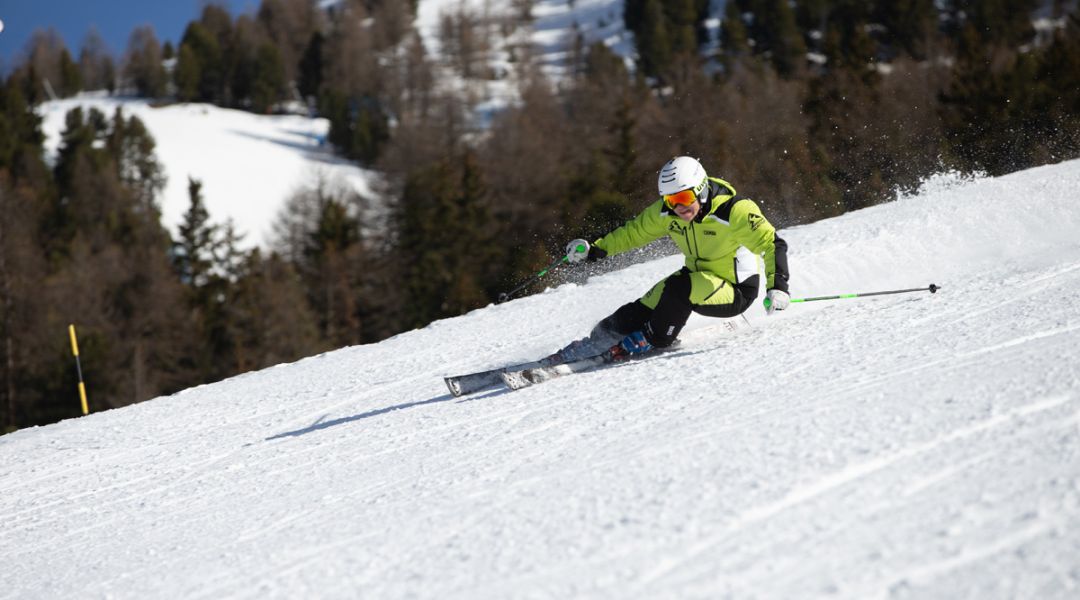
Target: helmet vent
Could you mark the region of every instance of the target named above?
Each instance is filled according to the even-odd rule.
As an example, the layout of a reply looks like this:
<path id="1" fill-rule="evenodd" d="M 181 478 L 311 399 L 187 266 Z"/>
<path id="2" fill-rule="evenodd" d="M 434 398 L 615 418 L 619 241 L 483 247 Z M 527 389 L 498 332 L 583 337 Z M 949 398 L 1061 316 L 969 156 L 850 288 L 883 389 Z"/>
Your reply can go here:
<path id="1" fill-rule="evenodd" d="M 704 169 L 696 159 L 686 156 L 680 156 L 671 160 L 662 167 L 658 179 L 658 188 L 661 195 L 673 194 L 686 189 L 693 189 L 696 193 L 702 189 L 707 177 Z"/>

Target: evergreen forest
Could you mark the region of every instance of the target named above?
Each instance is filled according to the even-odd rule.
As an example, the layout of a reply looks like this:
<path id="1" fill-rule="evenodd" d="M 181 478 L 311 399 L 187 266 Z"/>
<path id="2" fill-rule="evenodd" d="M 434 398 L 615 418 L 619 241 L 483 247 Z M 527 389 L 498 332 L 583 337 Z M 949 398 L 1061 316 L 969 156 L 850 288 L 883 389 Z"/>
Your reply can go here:
<path id="1" fill-rule="evenodd" d="M 93 30 L 74 54 L 54 31 L 38 31 L 0 82 L 0 433 L 81 415 L 67 326 L 76 322 L 92 412 L 119 407 L 348 345 L 369 343 L 486 305 L 558 257 L 566 240 L 605 234 L 654 200 L 656 171 L 670 157 L 686 153 L 757 201 L 777 227 L 787 227 L 890 201 L 939 171 L 996 175 L 1080 156 L 1080 10 L 1072 0 L 726 0 L 722 14 L 710 14 L 710 0 L 625 0 L 620 18 L 634 39 L 635 57 L 627 62 L 603 44 L 569 40 L 565 77 L 546 76 L 528 43 L 506 41 L 534 19 L 534 0 L 510 0 L 498 16 L 457 4 L 440 19 L 438 55 L 430 51 L 414 26 L 417 0 L 265 0 L 241 16 L 209 3 L 178 40 L 161 42 L 149 26 L 132 30 L 127 48 L 115 56 Z M 233 228 L 206 211 L 199 178 L 188 179 L 190 206 L 175 233 L 163 226 L 158 198 L 166 176 L 147 126 L 131 115 L 78 110 L 68 112 L 56 161 L 46 162 L 37 105 L 90 90 L 152 99 L 155 104 L 202 102 L 264 114 L 299 106 L 330 121 L 329 141 L 339 155 L 385 175 L 376 197 L 363 197 L 322 184 L 295 194 L 281 211 L 277 238 L 266 248 L 250 248 Z M 474 83 L 512 81 L 518 101 L 479 120 Z M 387 216 L 377 224 L 364 221 L 374 205 Z M 495 55 L 507 57 L 512 70 L 492 68 Z"/>

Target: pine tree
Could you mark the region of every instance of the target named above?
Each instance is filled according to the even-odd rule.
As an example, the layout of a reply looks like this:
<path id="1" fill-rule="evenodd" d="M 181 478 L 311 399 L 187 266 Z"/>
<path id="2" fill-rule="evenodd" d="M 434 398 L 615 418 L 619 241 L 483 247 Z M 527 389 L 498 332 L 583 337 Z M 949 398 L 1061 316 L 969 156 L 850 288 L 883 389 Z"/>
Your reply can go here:
<path id="1" fill-rule="evenodd" d="M 305 285 L 293 266 L 276 253 L 264 259 L 257 250 L 246 255 L 242 268 L 242 276 L 238 277 L 230 302 L 236 318 L 231 327 L 234 343 L 234 353 L 231 359 L 236 373 L 292 361 L 330 349 L 330 345 L 321 341 L 316 318 L 305 295 Z"/>
<path id="2" fill-rule="evenodd" d="M 1049 129 L 1044 138 L 1053 145 L 1049 148 L 1051 161 L 1080 155 L 1080 9 L 1067 17 L 1064 30 L 1056 34 L 1053 41 L 1040 56 L 1040 71 L 1036 77 L 1043 90 L 1038 105 L 1034 110 L 1043 118 L 1044 129 Z"/>
<path id="3" fill-rule="evenodd" d="M 643 72 L 654 77 L 660 77 L 671 64 L 673 56 L 673 47 L 669 30 L 668 21 L 665 17 L 663 6 L 659 0 L 645 0 L 643 11 L 644 16 L 642 24 L 635 37 L 638 52 L 640 56 L 640 66 Z"/>
<path id="4" fill-rule="evenodd" d="M 872 88 L 881 80 L 877 70 L 870 68 L 877 57 L 877 44 L 868 33 L 868 23 L 869 15 L 866 8 L 859 3 L 847 2 L 839 5 L 829 16 L 828 24 L 824 33 L 823 52 L 826 58 L 826 68 L 831 73 L 846 72 L 839 77 L 853 77 L 862 83 L 863 87 Z"/>
<path id="5" fill-rule="evenodd" d="M 125 60 L 124 77 L 130 81 L 139 96 L 153 98 L 164 95 L 166 88 L 167 75 L 164 69 L 160 44 L 151 26 L 143 26 L 135 29 L 130 37 Z"/>
<path id="6" fill-rule="evenodd" d="M 806 47 L 796 23 L 795 16 L 787 0 L 764 0 L 757 15 L 763 22 L 760 26 L 763 33 L 758 39 L 763 43 L 759 51 L 767 50 L 771 56 L 771 62 L 778 73 L 784 77 L 791 77 L 800 73 L 805 63 Z"/>
<path id="7" fill-rule="evenodd" d="M 408 328 L 423 326 L 434 320 L 482 306 L 494 289 L 493 275 L 497 251 L 492 235 L 494 228 L 484 202 L 486 191 L 476 159 L 470 154 L 466 153 L 453 161 L 445 160 L 412 173 L 406 180 L 402 197 L 395 210 L 395 248 L 392 255 L 399 257 L 401 266 L 400 280 L 404 298 L 403 327 Z"/>
<path id="8" fill-rule="evenodd" d="M 316 30 L 312 35 L 305 49 L 300 61 L 299 72 L 298 90 L 303 97 L 308 98 L 316 97 L 319 93 L 323 82 L 323 48 L 326 37 L 320 32 Z"/>
<path id="9" fill-rule="evenodd" d="M 999 45 L 1014 48 L 1031 40 L 1034 34 L 1034 28 L 1032 24 L 1032 14 L 1039 5 L 1038 0 L 953 0 L 957 12 L 964 15 L 974 34 L 974 43 L 983 48 Z"/>
<path id="10" fill-rule="evenodd" d="M 663 4 L 665 17 L 669 24 L 671 43 L 672 54 L 695 55 L 698 47 L 698 0 L 669 0 Z"/>
<path id="11" fill-rule="evenodd" d="M 311 186 L 299 191 L 291 197 L 275 223 L 275 249 L 296 268 L 308 291 L 309 304 L 317 317 L 321 336 L 335 347 L 367 341 L 362 318 L 370 298 L 359 290 L 363 287 L 365 274 L 373 268 L 368 245 L 361 233 L 359 215 L 362 200 L 347 189 L 320 176 Z M 375 293 L 387 293 L 385 289 Z"/>
<path id="12" fill-rule="evenodd" d="M 733 0 L 725 3 L 723 19 L 721 23 L 721 48 L 723 49 L 725 58 L 729 63 L 750 52 L 748 33 L 742 18 L 737 2 Z"/>
<path id="13" fill-rule="evenodd" d="M 92 26 L 84 41 L 80 52 L 78 65 L 83 83 L 84 88 L 88 90 L 106 90 L 111 93 L 115 86 L 115 65 L 103 38 Z"/>
<path id="14" fill-rule="evenodd" d="M 877 3 L 876 19 L 886 28 L 886 41 L 918 60 L 926 60 L 930 42 L 936 33 L 938 16 L 933 0 L 895 0 L 888 2 Z"/>
<path id="15" fill-rule="evenodd" d="M 210 102 L 220 101 L 222 97 L 224 77 L 222 48 L 217 38 L 201 22 L 192 22 L 186 29 L 181 41 L 177 78 L 177 86 L 183 99 L 188 100 Z"/>
<path id="16" fill-rule="evenodd" d="M 269 112 L 276 103 L 282 99 L 285 89 L 285 72 L 280 53 L 273 45 L 265 44 L 259 47 L 254 68 L 252 98 L 252 108 L 255 112 L 264 113 Z"/>
<path id="17" fill-rule="evenodd" d="M 134 193 L 137 210 L 145 212 L 152 217 L 157 217 L 160 213 L 156 200 L 157 195 L 164 189 L 166 182 L 165 167 L 158 162 L 155 155 L 156 143 L 143 122 L 136 116 L 125 118 L 119 106 L 114 113 L 106 141 L 106 147 L 113 157 L 117 175 L 121 182 Z"/>
<path id="18" fill-rule="evenodd" d="M 202 182 L 189 176 L 189 207 L 177 229 L 180 238 L 174 242 L 173 263 L 181 282 L 193 289 L 205 286 L 208 281 L 216 244 L 217 226 L 210 223 L 210 217 L 202 196 Z"/>
<path id="19" fill-rule="evenodd" d="M 66 48 L 61 51 L 59 62 L 60 79 L 59 84 L 59 94 L 64 97 L 72 96 L 82 90 L 83 84 L 82 77 L 77 65 Z"/>
<path id="20" fill-rule="evenodd" d="M 33 372 L 35 367 L 31 360 L 32 352 L 28 350 L 40 336 L 42 316 L 53 308 L 42 302 L 40 284 L 45 269 L 39 249 L 38 228 L 40 199 L 36 195 L 47 193 L 45 189 L 36 190 L 24 182 L 13 186 L 6 167 L 0 166 L 0 416 L 0 435 L 31 423 L 27 415 L 27 402 L 34 400 L 34 394 L 24 392 L 29 378 L 26 373 Z M 0 96 L 0 108 L 4 101 Z"/>
<path id="21" fill-rule="evenodd" d="M 199 57 L 191 45 L 181 44 L 176 65 L 173 74 L 178 100 L 190 102 L 199 100 L 199 85 L 202 77 Z"/>

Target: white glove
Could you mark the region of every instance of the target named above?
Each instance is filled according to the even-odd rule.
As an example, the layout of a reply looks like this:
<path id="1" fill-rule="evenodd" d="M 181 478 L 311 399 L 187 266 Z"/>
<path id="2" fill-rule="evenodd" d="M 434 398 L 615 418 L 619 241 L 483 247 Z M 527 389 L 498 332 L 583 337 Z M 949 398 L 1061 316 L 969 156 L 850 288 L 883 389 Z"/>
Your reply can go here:
<path id="1" fill-rule="evenodd" d="M 587 260 L 589 255 L 590 243 L 583 239 L 576 239 L 569 242 L 566 246 L 566 256 L 569 263 L 579 263 Z"/>
<path id="2" fill-rule="evenodd" d="M 772 289 L 767 292 L 767 296 L 765 300 L 766 313 L 770 315 L 777 311 L 785 310 L 790 305 L 790 297 L 788 293 L 778 289 Z"/>

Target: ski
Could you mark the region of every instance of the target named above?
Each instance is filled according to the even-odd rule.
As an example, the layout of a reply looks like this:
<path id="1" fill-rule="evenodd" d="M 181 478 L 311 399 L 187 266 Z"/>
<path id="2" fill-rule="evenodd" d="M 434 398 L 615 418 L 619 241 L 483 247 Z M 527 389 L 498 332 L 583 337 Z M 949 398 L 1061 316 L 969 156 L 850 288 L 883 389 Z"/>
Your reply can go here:
<path id="1" fill-rule="evenodd" d="M 547 366 L 540 366 L 517 370 L 507 370 L 500 374 L 502 382 L 511 390 L 517 390 L 570 374 L 584 372 L 605 365 L 616 363 L 620 364 L 654 357 L 680 349 L 680 345 L 677 341 L 673 346 L 665 348 L 658 348 L 642 354 L 628 355 L 624 353 L 616 353 L 618 346 L 596 355 L 580 359 Z"/>
<path id="2" fill-rule="evenodd" d="M 518 374 L 524 371 L 549 368 L 560 366 L 559 373 L 553 375 L 551 371 L 546 372 L 547 378 L 557 377 L 568 372 L 579 372 L 611 361 L 597 360 L 609 351 L 573 361 L 563 361 L 557 353 L 536 361 L 505 366 L 480 372 L 444 377 L 444 382 L 452 395 L 458 397 L 480 391 L 505 386 L 513 388 L 504 375 L 508 373 Z M 713 334 L 718 331 L 725 332 L 735 331 L 744 326 L 750 325 L 744 316 L 741 321 L 730 319 L 719 324 L 703 328 L 689 334 L 690 338 Z M 522 381 L 522 375 L 512 375 L 508 378 L 518 382 Z M 545 377 L 545 372 L 539 371 L 533 375 L 538 379 Z M 521 388 L 532 383 L 519 384 Z M 644 355 L 649 356 L 654 355 L 657 351 Z"/>
<path id="3" fill-rule="evenodd" d="M 453 396 L 458 397 L 487 389 L 503 386 L 502 372 L 511 371 L 516 371 L 533 368 L 545 367 L 559 362 L 558 355 L 552 355 L 540 360 L 506 366 L 479 372 L 455 376 L 444 377 L 444 381 Z"/>

